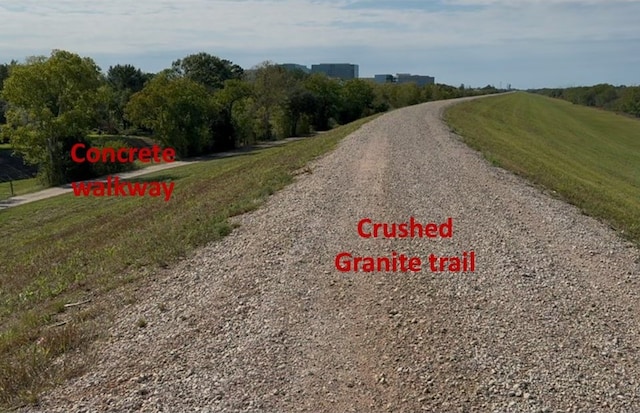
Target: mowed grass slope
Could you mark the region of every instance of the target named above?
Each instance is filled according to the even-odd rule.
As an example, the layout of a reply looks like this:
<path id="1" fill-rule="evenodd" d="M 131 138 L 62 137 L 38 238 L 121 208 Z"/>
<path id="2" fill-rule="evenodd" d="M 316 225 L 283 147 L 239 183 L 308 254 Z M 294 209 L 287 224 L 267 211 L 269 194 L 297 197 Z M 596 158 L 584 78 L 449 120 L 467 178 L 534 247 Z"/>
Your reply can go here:
<path id="1" fill-rule="evenodd" d="M 562 198 L 575 205 L 588 214 L 605 220 L 635 242 L 640 243 L 640 121 L 605 111 L 571 104 L 567 102 L 536 95 L 520 92 L 462 103 L 450 108 L 446 114 L 447 123 L 471 146 L 480 151 L 492 162 L 557 192 Z"/>
<path id="2" fill-rule="evenodd" d="M 189 254 L 195 248 L 225 235 L 232 230 L 226 218 L 254 209 L 270 194 L 292 181 L 294 172 L 312 159 L 329 150 L 342 138 L 372 118 L 366 118 L 315 137 L 276 147 L 163 171 L 143 177 L 145 181 L 170 180 L 176 183 L 171 201 L 149 197 L 76 197 L 70 194 L 28 204 L 0 212 L 0 307 L 0 407 L 36 401 L 39 391 L 76 369 L 52 361 L 60 354 L 79 347 L 98 332 L 90 323 L 100 309 L 97 303 L 108 301 L 107 293 L 143 278 Z M 93 301 L 86 305 L 69 307 L 64 305 L 89 299 Z"/>

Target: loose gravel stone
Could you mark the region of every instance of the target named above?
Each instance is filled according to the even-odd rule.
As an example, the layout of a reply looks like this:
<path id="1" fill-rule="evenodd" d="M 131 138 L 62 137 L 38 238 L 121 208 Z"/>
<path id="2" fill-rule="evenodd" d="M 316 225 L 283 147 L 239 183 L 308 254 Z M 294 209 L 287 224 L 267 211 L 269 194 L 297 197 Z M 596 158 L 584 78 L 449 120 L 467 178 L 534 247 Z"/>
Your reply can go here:
<path id="1" fill-rule="evenodd" d="M 241 226 L 225 239 L 209 245 L 139 289 L 137 302 L 118 309 L 107 338 L 95 343 L 95 359 L 88 372 L 43 395 L 40 404 L 23 411 L 69 412 L 256 411 L 384 411 L 405 412 L 428 411 L 640 411 L 640 347 L 639 251 L 619 238 L 610 228 L 505 171 L 492 166 L 464 144 L 441 122 L 442 110 L 453 102 L 434 102 L 391 112 L 369 123 L 343 141 L 335 151 L 311 164 L 308 173 L 298 175 L 295 183 L 271 197 L 263 208 L 234 219 Z M 361 239 L 356 232 L 357 221 L 366 216 L 378 222 L 405 222 L 412 216 L 427 223 L 453 217 L 454 235 L 451 239 Z M 343 250 L 359 255 L 385 256 L 393 251 L 423 258 L 423 271 L 414 273 L 339 273 L 334 267 L 334 257 Z M 455 255 L 473 249 L 477 257 L 475 273 L 432 273 L 424 263 L 429 254 Z M 134 327 L 142 316 L 148 323 L 144 329 Z"/>

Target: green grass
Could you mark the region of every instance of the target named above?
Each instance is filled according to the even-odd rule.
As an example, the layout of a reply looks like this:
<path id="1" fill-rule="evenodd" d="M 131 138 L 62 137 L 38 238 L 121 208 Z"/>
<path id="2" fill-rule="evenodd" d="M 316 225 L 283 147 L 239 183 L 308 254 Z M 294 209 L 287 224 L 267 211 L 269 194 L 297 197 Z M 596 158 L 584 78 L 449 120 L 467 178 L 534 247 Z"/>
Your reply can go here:
<path id="1" fill-rule="evenodd" d="M 631 240 L 640 243 L 640 121 L 601 110 L 574 105 L 570 103 L 527 93 L 516 93 L 462 103 L 451 107 L 446 114 L 447 123 L 472 147 L 480 151 L 494 164 L 512 171 L 556 192 L 560 197 L 577 206 L 585 213 L 604 220 Z"/>
<path id="2" fill-rule="evenodd" d="M 163 268 L 188 255 L 197 247 L 226 235 L 233 230 L 228 217 L 255 209 L 271 194 L 292 181 L 294 172 L 312 159 L 332 149 L 339 140 L 372 118 L 367 118 L 339 128 L 322 135 L 276 147 L 163 171 L 145 176 L 145 180 L 170 180 L 176 183 L 170 202 L 148 197 L 113 198 L 76 197 L 70 194 L 28 204 L 0 212 L 0 226 L 3 230 L 0 248 L 0 407 L 36 401 L 40 390 L 78 370 L 69 370 L 61 363 L 52 363 L 57 356 L 71 349 L 81 348 L 98 333 L 91 323 L 97 311 L 90 305 L 85 309 L 67 309 L 64 304 L 93 297 L 92 303 L 103 302 L 109 293 L 142 281 L 159 268 Z M 68 320 L 63 326 L 51 327 L 62 320 Z"/>
<path id="3" fill-rule="evenodd" d="M 12 183 L 6 182 L 0 182 L 0 200 L 7 199 L 11 197 L 11 186 L 13 186 L 13 196 L 23 195 L 29 193 L 41 190 L 46 188 L 41 184 L 40 184 L 37 178 L 30 178 L 28 179 L 24 179 L 12 181 Z"/>

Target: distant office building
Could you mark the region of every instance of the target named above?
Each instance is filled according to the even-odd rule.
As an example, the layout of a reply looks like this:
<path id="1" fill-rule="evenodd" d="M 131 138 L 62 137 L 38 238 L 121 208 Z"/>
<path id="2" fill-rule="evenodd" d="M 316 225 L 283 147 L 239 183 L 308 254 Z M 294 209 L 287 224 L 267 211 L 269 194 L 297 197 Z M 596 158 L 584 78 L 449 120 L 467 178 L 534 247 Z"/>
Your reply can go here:
<path id="1" fill-rule="evenodd" d="M 288 70 L 300 70 L 304 72 L 305 73 L 309 73 L 311 72 L 309 68 L 307 66 L 293 63 L 286 63 L 284 64 L 280 64 L 281 67 L 283 67 Z"/>
<path id="2" fill-rule="evenodd" d="M 324 63 L 322 64 L 318 64 L 312 65 L 311 69 L 311 73 L 323 73 L 332 78 L 338 78 L 346 80 L 350 79 L 354 79 L 359 77 L 359 66 L 357 65 L 344 63 L 340 64 L 336 63 Z"/>
<path id="3" fill-rule="evenodd" d="M 388 83 L 394 83 L 395 79 L 393 75 L 389 74 L 377 74 L 375 75 L 374 76 L 374 81 L 381 84 Z"/>
<path id="4" fill-rule="evenodd" d="M 423 86 L 435 83 L 435 78 L 430 76 L 417 75 L 413 75 L 406 73 L 398 73 L 397 76 L 397 80 L 396 80 L 398 84 L 409 83 L 415 83 L 419 86 Z"/>

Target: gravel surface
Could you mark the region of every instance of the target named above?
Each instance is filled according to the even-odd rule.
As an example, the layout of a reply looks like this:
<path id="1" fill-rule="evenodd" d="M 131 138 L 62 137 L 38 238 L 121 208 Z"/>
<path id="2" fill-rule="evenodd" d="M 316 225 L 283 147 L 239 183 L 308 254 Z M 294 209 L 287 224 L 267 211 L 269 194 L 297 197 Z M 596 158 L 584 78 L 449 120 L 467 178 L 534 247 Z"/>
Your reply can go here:
<path id="1" fill-rule="evenodd" d="M 97 356 L 90 371 L 45 395 L 34 411 L 71 412 L 100 411 L 262 411 L 357 412 L 480 411 L 519 412 L 594 411 L 640 411 L 640 319 L 639 250 L 618 237 L 611 229 L 505 171 L 491 166 L 461 142 L 440 120 L 443 108 L 452 102 L 434 102 L 391 112 L 369 123 L 343 141 L 335 151 L 310 165 L 312 173 L 301 174 L 295 183 L 273 196 L 261 210 L 235 218 L 242 225 L 223 241 L 212 243 L 138 291 L 138 302 L 120 307 L 106 340 L 96 343 Z M 357 235 L 357 222 L 366 216 L 377 222 L 405 222 L 412 216 L 422 222 L 441 222 L 453 218 L 453 238 L 364 239 Z M 388 256 L 393 251 L 423 258 L 422 272 L 341 273 L 334 268 L 335 255 L 344 251 L 363 256 Z M 428 260 L 429 253 L 454 256 L 473 249 L 476 255 L 476 272 L 431 272 Z M 136 324 L 141 317 L 149 323 L 142 329 Z"/>

